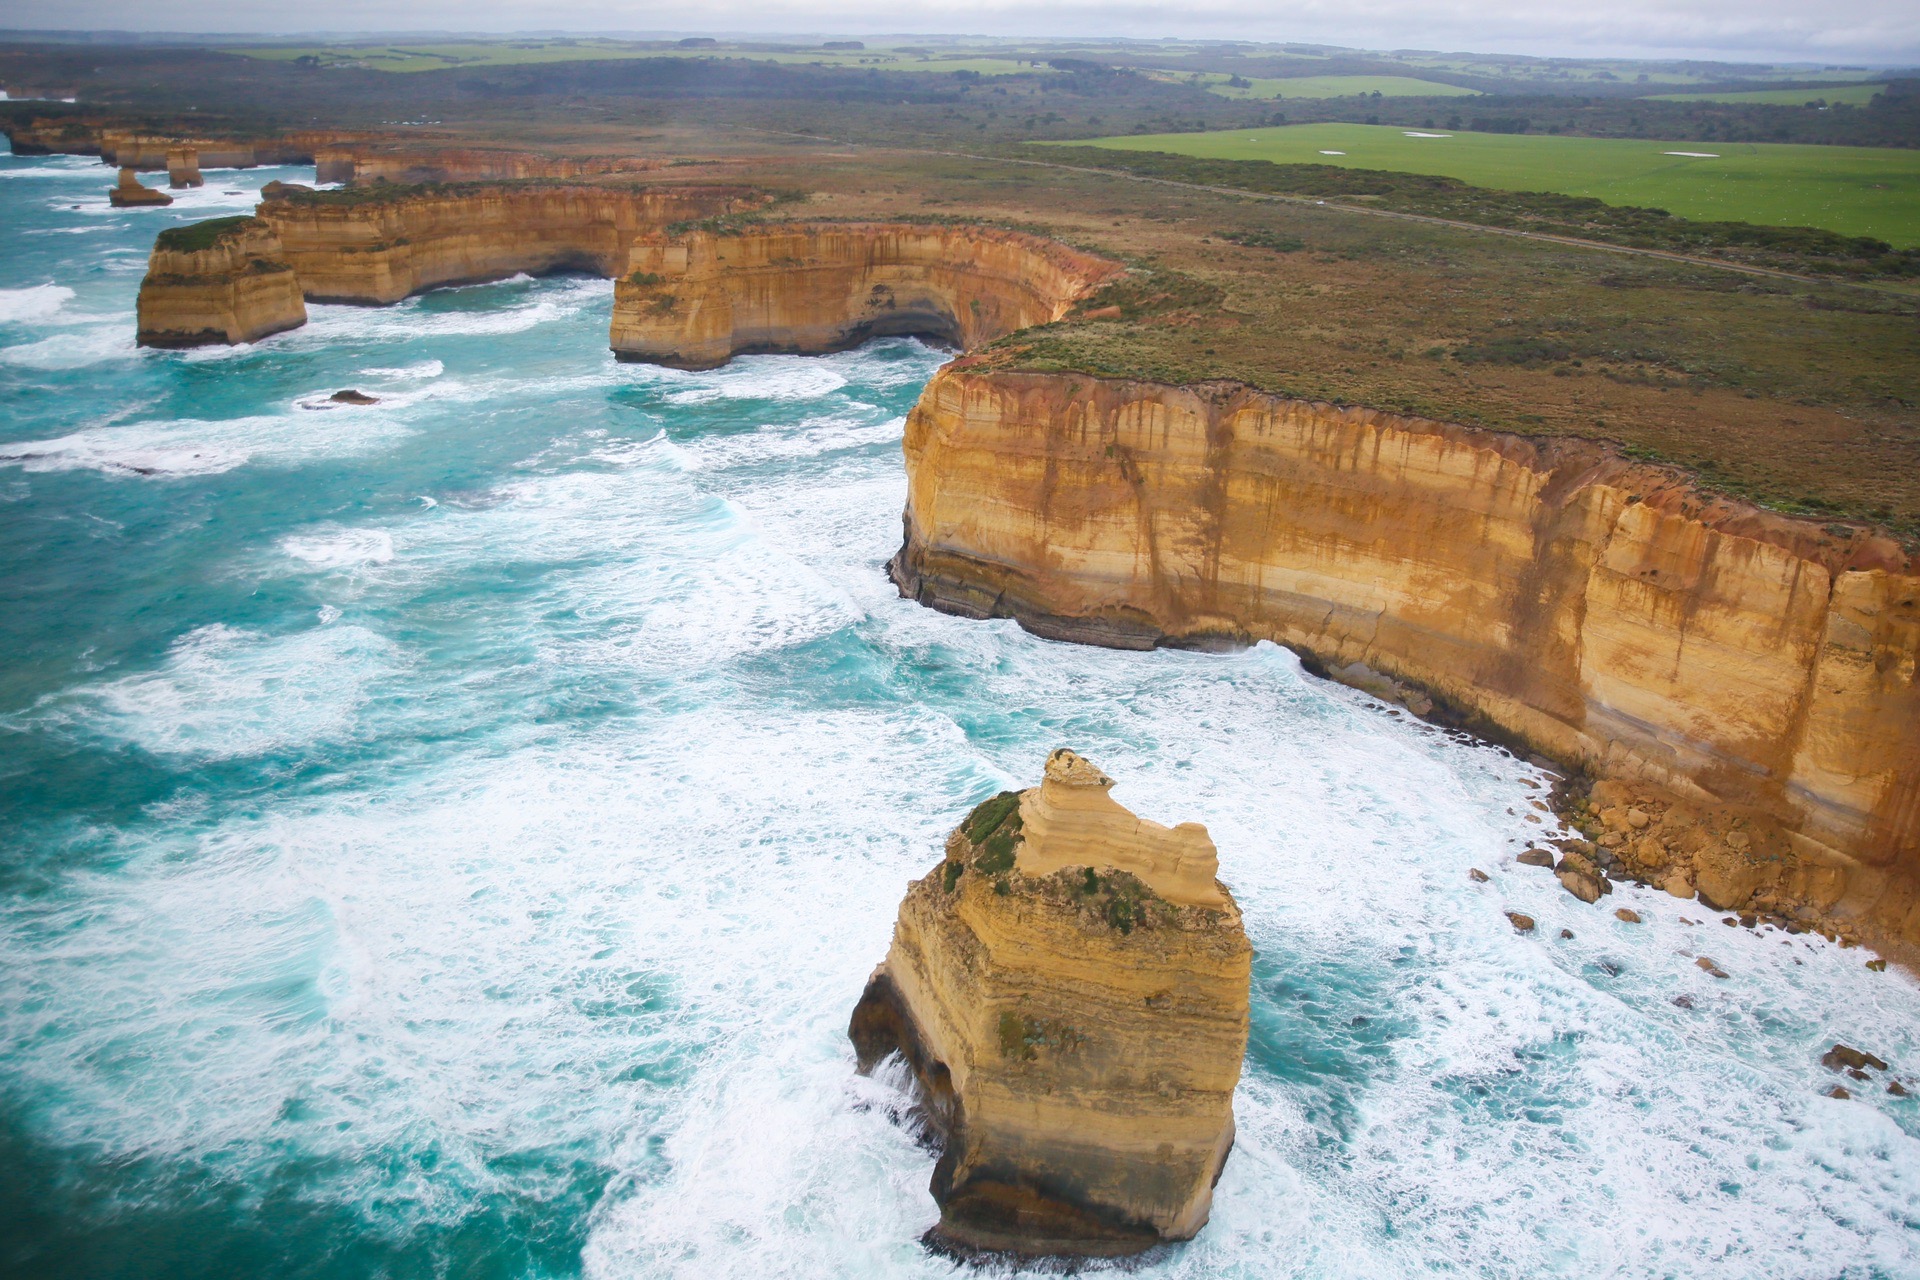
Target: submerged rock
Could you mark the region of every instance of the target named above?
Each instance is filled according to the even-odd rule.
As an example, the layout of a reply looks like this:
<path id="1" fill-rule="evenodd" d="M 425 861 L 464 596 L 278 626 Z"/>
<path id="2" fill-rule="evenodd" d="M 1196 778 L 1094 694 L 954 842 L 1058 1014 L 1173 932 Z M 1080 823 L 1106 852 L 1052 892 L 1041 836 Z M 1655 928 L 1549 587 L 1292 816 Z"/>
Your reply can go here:
<path id="1" fill-rule="evenodd" d="M 1040 788 L 1001 794 L 977 807 L 949 838 L 944 862 L 909 888 L 886 961 L 873 973 L 848 1029 L 864 1072 L 897 1051 L 914 1072 L 929 1133 L 943 1149 L 930 1186 L 942 1214 L 928 1241 L 956 1253 L 1117 1256 L 1192 1237 L 1208 1220 L 1212 1189 L 1234 1140 L 1232 1100 L 1246 1046 L 1251 953 L 1237 907 L 1215 877 L 1218 856 L 1202 825 L 1168 827 L 1137 818 L 1107 795 L 1112 780 L 1069 750 L 1050 755 Z"/>

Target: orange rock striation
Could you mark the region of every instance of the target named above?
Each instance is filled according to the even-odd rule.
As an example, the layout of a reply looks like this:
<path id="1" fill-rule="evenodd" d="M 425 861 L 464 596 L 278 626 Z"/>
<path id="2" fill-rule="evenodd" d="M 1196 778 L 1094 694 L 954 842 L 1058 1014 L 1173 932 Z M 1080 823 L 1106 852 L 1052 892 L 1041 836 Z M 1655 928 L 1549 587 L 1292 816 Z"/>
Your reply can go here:
<path id="1" fill-rule="evenodd" d="M 547 180 L 576 180 L 590 177 L 650 172 L 664 167 L 662 161 L 648 158 L 603 155 L 556 157 L 518 151 L 478 148 L 425 147 L 386 143 L 360 142 L 321 146 L 315 149 L 316 182 L 357 186 L 377 183 L 414 184 L 538 179 Z"/>
<path id="2" fill-rule="evenodd" d="M 1624 862 L 1724 908 L 1754 908 L 1854 924 L 1920 941 L 1920 559 L 1865 529 L 1789 518 L 1700 492 L 1676 471 L 1631 462 L 1588 440 L 1529 440 L 1362 409 L 1298 402 L 1227 385 L 1184 387 L 983 369 L 961 360 L 936 375 L 908 420 L 906 540 L 891 569 L 904 594 L 951 613 L 1014 617 L 1039 634 L 1123 647 L 1269 639 L 1295 648 L 1337 676 L 1418 702 L 1431 695 L 1474 727 L 1606 777 L 1658 791 L 1674 820 L 1618 840 Z"/>
<path id="3" fill-rule="evenodd" d="M 137 299 L 138 345 L 153 347 L 184 347 L 208 344 L 249 342 L 305 324 L 307 315 L 297 279 L 283 257 L 281 246 L 271 226 L 262 219 L 241 217 L 169 230 L 158 239 Z"/>
<path id="4" fill-rule="evenodd" d="M 337 130 L 305 130 L 248 137 L 211 138 L 177 135 L 127 127 L 109 120 L 62 115 L 0 121 L 0 132 L 7 136 L 16 155 L 74 154 L 99 156 L 106 164 L 143 171 L 170 170 L 169 153 L 186 147 L 196 151 L 200 168 L 232 168 L 313 163 L 317 148 L 349 142 L 363 135 Z"/>
<path id="5" fill-rule="evenodd" d="M 1111 779 L 1068 750 L 1050 755 L 1041 787 L 986 800 L 949 837 L 944 861 L 907 891 L 886 961 L 874 972 L 848 1028 L 863 1072 L 897 1051 L 915 1076 L 922 1117 L 942 1151 L 930 1187 L 942 1213 L 931 1239 L 955 1251 L 1114 1256 L 1193 1237 L 1207 1221 L 1213 1188 L 1234 1141 L 1232 1098 L 1246 1050 L 1251 953 L 1235 903 L 1215 878 L 1217 857 L 1204 828 L 1191 822 L 1171 829 L 1137 818 L 1108 797 Z"/>
<path id="6" fill-rule="evenodd" d="M 531 183 L 400 189 L 390 193 L 313 193 L 284 188 L 261 203 L 258 214 L 274 226 L 310 300 L 387 304 L 436 286 L 566 270 L 611 277 L 624 273 L 634 239 L 672 223 L 745 211 L 766 203 L 766 197 L 752 188 L 727 186 L 596 187 Z"/>
<path id="7" fill-rule="evenodd" d="M 271 231 L 271 243 L 255 240 L 247 250 L 258 274 L 274 263 L 299 299 L 384 305 L 437 286 L 572 269 L 609 277 L 623 271 L 634 238 L 671 222 L 739 211 L 764 204 L 766 197 L 750 188 L 702 186 L 630 188 L 527 185 L 404 188 L 374 193 L 326 193 L 269 184 L 256 219 Z M 142 326 L 140 341 L 165 333 L 165 345 L 211 342 L 253 340 L 218 336 L 226 332 L 253 333 L 256 325 L 232 323 L 230 310 L 221 299 L 233 272 L 223 258 L 207 257 L 206 290 L 189 289 L 187 265 L 163 258 L 157 243 L 154 272 L 142 289 L 167 298 L 165 326 Z M 207 299 L 210 309 L 197 318 L 191 314 L 192 298 Z M 273 333 L 292 312 L 275 306 Z"/>
<path id="8" fill-rule="evenodd" d="M 648 239 L 634 245 L 629 274 L 617 284 L 611 343 L 619 357 L 690 368 L 712 368 L 741 353 L 820 353 L 843 349 L 876 336 L 909 334 L 931 337 L 968 349 L 1019 329 L 1060 320 L 1077 299 L 1121 270 L 1117 264 L 1040 237 L 987 227 L 851 223 L 789 223 Z"/>

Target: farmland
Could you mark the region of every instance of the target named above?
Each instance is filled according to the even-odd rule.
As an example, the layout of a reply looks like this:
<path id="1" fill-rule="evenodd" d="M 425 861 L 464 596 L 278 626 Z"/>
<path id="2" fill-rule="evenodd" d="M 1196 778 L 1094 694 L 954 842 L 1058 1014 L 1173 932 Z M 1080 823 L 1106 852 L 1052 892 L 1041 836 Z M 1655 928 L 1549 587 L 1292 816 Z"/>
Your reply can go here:
<path id="1" fill-rule="evenodd" d="M 1902 248 L 1920 244 L 1920 150 L 1765 144 L 1710 144 L 1457 131 L 1457 119 L 1428 130 L 1345 124 L 1322 124 L 1094 139 L 1089 145 L 1122 150 L 1156 151 L 1213 159 L 1259 159 L 1281 164 L 1312 163 L 1445 176 L 1497 190 L 1541 191 L 1598 198 L 1612 204 L 1657 207 L 1688 218 L 1822 228 L 1846 234 L 1877 237 Z"/>

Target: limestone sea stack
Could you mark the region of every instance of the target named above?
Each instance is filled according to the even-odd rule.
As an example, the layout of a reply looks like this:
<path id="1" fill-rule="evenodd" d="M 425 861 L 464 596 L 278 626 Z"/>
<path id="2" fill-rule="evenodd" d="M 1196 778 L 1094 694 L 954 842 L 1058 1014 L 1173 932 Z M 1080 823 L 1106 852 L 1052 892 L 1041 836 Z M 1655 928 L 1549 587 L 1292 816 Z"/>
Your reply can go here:
<path id="1" fill-rule="evenodd" d="M 181 189 L 204 186 L 204 178 L 200 171 L 198 148 L 192 147 L 177 147 L 167 149 L 167 169 L 170 188 Z"/>
<path id="2" fill-rule="evenodd" d="M 1208 1220 L 1212 1191 L 1235 1138 L 1232 1101 L 1247 1043 L 1251 953 L 1236 904 L 1216 878 L 1217 853 L 1203 825 L 1167 827 L 1137 817 L 1108 796 L 1113 780 L 1069 750 L 1050 755 L 1040 788 L 1000 794 L 978 806 L 949 838 L 943 863 L 908 888 L 886 961 L 875 971 L 852 1017 L 850 1032 L 863 1073 L 898 1051 L 916 1078 L 923 1118 L 942 1152 L 930 1187 L 942 1214 L 928 1242 L 962 1254 L 1121 1256 L 1195 1235 Z"/>
<path id="3" fill-rule="evenodd" d="M 270 225 L 259 218 L 240 216 L 212 220 L 167 230 L 158 237 L 137 299 L 137 344 L 152 347 L 188 347 L 210 342 L 233 343 L 250 342 L 306 323 L 307 314 L 298 279 L 285 261 L 279 240 Z"/>
<path id="4" fill-rule="evenodd" d="M 117 185 L 109 189 L 110 206 L 118 208 L 170 205 L 174 200 L 169 194 L 143 185 L 138 180 L 137 171 L 131 167 L 122 167 L 119 171 Z"/>

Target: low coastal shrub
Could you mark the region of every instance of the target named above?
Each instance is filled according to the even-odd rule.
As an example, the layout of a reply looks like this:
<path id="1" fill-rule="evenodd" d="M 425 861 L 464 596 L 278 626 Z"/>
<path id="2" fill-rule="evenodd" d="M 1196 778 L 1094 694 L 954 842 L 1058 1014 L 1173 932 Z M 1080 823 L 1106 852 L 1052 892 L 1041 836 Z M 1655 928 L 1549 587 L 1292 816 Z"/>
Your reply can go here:
<path id="1" fill-rule="evenodd" d="M 248 215 L 238 215 L 202 221 L 178 227 L 169 228 L 159 233 L 156 242 L 158 248 L 173 252 L 197 252 L 212 248 L 224 237 L 259 221 Z"/>

